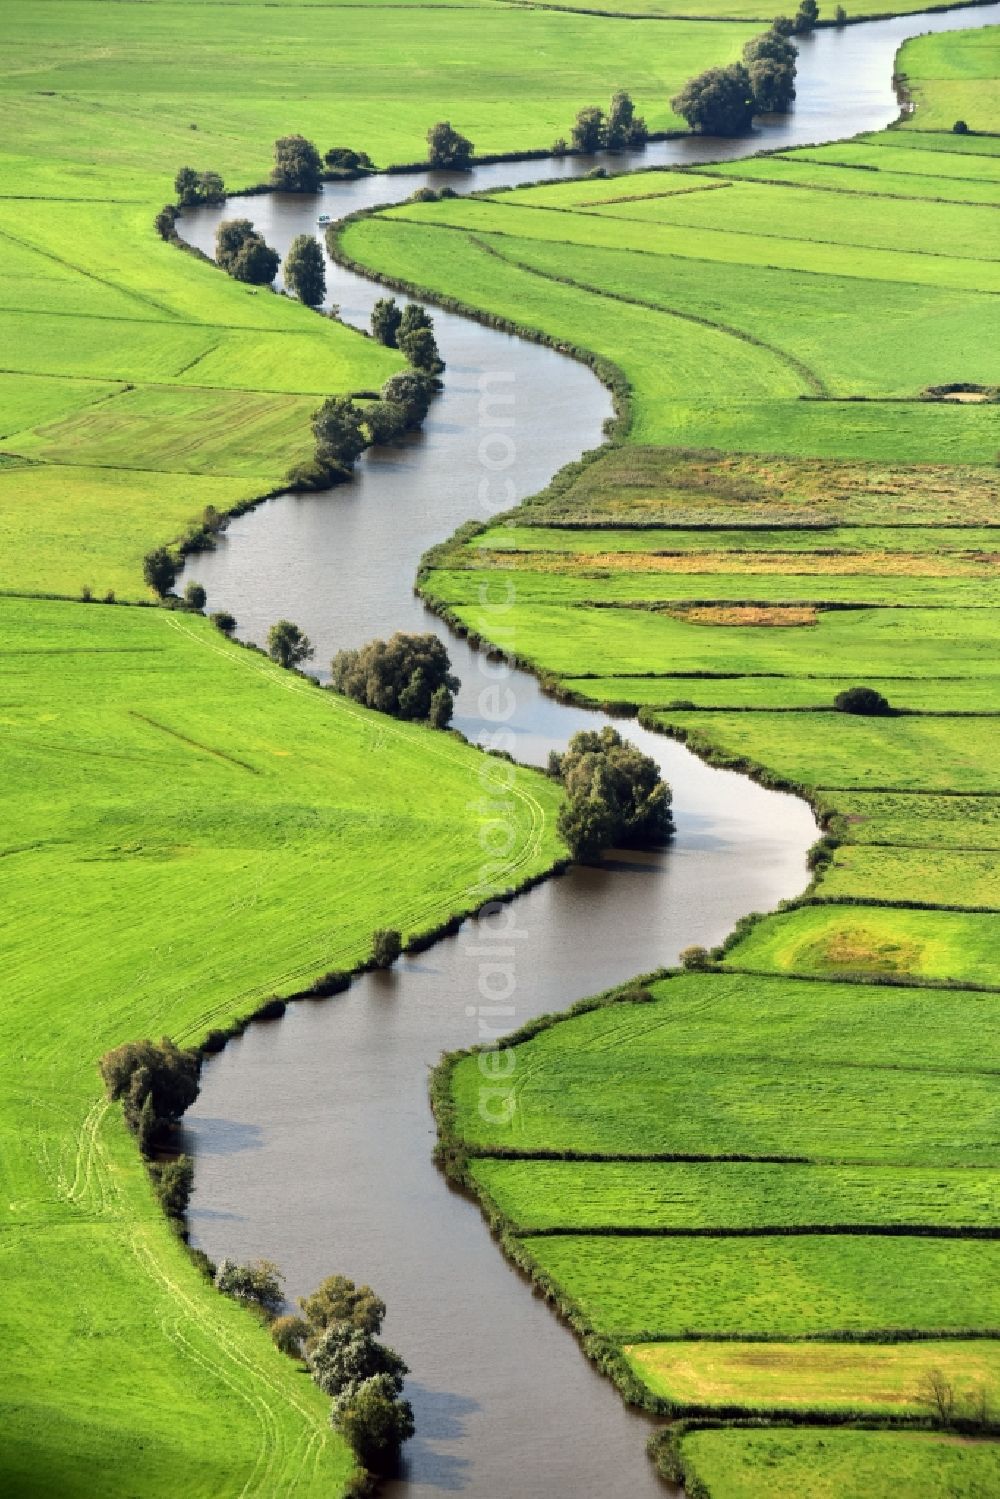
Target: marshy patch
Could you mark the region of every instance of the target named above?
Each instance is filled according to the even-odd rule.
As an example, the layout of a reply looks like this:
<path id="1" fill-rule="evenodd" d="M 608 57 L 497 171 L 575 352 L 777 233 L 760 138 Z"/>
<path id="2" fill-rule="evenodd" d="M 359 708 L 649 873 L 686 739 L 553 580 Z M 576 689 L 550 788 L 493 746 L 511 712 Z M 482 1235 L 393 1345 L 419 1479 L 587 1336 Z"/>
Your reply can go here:
<path id="1" fill-rule="evenodd" d="M 820 610 L 815 605 L 731 605 L 704 606 L 698 605 L 685 608 L 671 608 L 666 611 L 670 616 L 683 622 L 701 625 L 747 627 L 798 627 L 816 625 Z"/>
<path id="2" fill-rule="evenodd" d="M 1000 386 L 979 384 L 974 382 L 952 382 L 947 384 L 927 387 L 921 392 L 921 400 L 967 404 L 992 403 L 1000 402 Z"/>
<path id="3" fill-rule="evenodd" d="M 884 934 L 859 926 L 825 934 L 806 947 L 801 955 L 807 968 L 815 967 L 827 971 L 897 973 L 916 973 L 920 971 L 921 947 L 916 941 L 888 937 Z"/>

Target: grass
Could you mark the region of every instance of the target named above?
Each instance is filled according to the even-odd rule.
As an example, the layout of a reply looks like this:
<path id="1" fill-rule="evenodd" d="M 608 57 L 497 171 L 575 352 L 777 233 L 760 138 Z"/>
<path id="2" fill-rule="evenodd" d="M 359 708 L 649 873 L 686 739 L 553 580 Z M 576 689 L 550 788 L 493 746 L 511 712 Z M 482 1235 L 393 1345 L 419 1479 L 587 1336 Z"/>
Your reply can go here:
<path id="1" fill-rule="evenodd" d="M 861 1224 L 961 1227 L 991 1225 L 995 1217 L 996 1172 L 984 1170 L 870 1166 L 798 1165 L 751 1162 L 697 1162 L 528 1160 L 476 1157 L 470 1164 L 471 1175 L 521 1232 L 561 1230 L 581 1232 L 619 1228 L 650 1231 L 741 1230 Z"/>
<path id="2" fill-rule="evenodd" d="M 517 1046 L 510 1061 L 511 1077 L 490 1120 L 481 1114 L 482 1075 L 475 1055 L 458 1062 L 452 1081 L 457 1131 L 477 1152 L 571 1153 L 633 1158 L 666 1155 L 775 1157 L 850 1163 L 993 1167 L 998 1161 L 993 1120 L 997 1058 L 991 1032 L 999 1000 L 995 994 L 869 986 L 730 972 L 683 975 L 653 987 L 658 1003 L 614 1005 L 566 1021 Z M 763 944 L 768 931 L 789 918 L 777 918 L 759 928 Z M 848 912 L 861 926 L 868 909 Z M 745 948 L 740 966 L 752 966 Z"/>
<path id="3" fill-rule="evenodd" d="M 823 792 L 823 801 L 836 811 L 852 843 L 869 846 L 897 845 L 903 847 L 965 849 L 1000 849 L 1000 799 L 989 796 L 917 795 L 904 792 L 885 793 Z"/>
<path id="4" fill-rule="evenodd" d="M 645 1238 L 583 1235 L 529 1238 L 522 1241 L 537 1265 L 560 1285 L 595 1331 L 625 1343 L 695 1334 L 821 1336 L 836 1332 L 891 1331 L 919 1327 L 959 1332 L 984 1326 L 1000 1327 L 1000 1294 L 997 1290 L 1000 1244 L 995 1241 L 828 1235 L 755 1239 L 751 1255 L 741 1238 Z"/>
<path id="5" fill-rule="evenodd" d="M 996 915 L 831 905 L 808 907 L 782 913 L 756 928 L 727 953 L 727 966 L 780 972 L 827 975 L 836 973 L 885 974 L 997 985 L 1000 954 L 1000 922 Z M 947 888 L 954 899 L 967 893 L 959 870 Z"/>
<path id="6" fill-rule="evenodd" d="M 845 1495 L 865 1495 L 867 1499 L 891 1499 L 903 1492 L 911 1499 L 936 1499 L 945 1493 L 957 1499 L 989 1499 L 1000 1482 L 1000 1449 L 997 1445 L 940 1435 L 881 1432 L 831 1432 L 823 1430 L 737 1430 L 697 1431 L 684 1437 L 681 1449 L 688 1480 L 698 1479 L 710 1494 L 726 1495 L 728 1499 L 763 1499 L 776 1493 L 794 1493 L 798 1499 L 841 1499 Z"/>
<path id="7" fill-rule="evenodd" d="M 635 1344 L 625 1350 L 634 1373 L 655 1393 L 683 1407 L 742 1405 L 773 1410 L 928 1414 L 922 1384 L 931 1369 L 939 1370 L 964 1394 L 976 1388 L 996 1389 L 1000 1381 L 1000 1345 L 986 1340 L 953 1340 L 885 1345 L 849 1345 L 834 1343 L 707 1344 L 698 1342 Z"/>
<path id="8" fill-rule="evenodd" d="M 1000 860 L 996 852 L 927 848 L 915 849 L 844 845 L 836 850 L 831 866 L 822 874 L 821 891 L 824 897 L 853 896 L 875 901 L 884 898 L 886 888 L 892 889 L 895 898 L 939 905 L 964 905 L 1000 910 Z"/>
<path id="9" fill-rule="evenodd" d="M 961 38 L 945 34 L 937 35 L 907 52 L 905 60 L 907 87 L 917 106 L 913 122 L 920 130 L 949 129 L 956 120 L 964 118 L 974 132 L 1000 132 L 1000 97 L 996 88 L 995 34 L 987 27 Z"/>
<path id="10" fill-rule="evenodd" d="M 184 1044 L 256 1008 L 271 992 L 299 990 L 319 973 L 363 960 L 375 926 L 426 929 L 475 901 L 482 860 L 469 793 L 480 785 L 481 757 L 454 738 L 370 714 L 228 643 L 198 616 L 9 598 L 0 602 L 0 671 L 5 729 L 1 777 L 8 796 L 0 862 L 8 957 L 0 1036 L 6 1071 L 0 1192 L 7 1361 L 18 1377 L 4 1389 L 2 1479 L 17 1494 L 229 1494 L 249 1483 L 254 1492 L 331 1493 L 343 1483 L 350 1461 L 329 1428 L 326 1403 L 243 1312 L 203 1285 L 162 1218 L 118 1109 L 104 1103 L 96 1059 L 120 1041 L 167 1032 Z M 519 771 L 512 813 L 517 842 L 508 867 L 491 878 L 505 886 L 546 867 L 555 852 L 553 788 L 541 776 Z M 60 1312 L 39 1338 L 38 1306 Z"/>

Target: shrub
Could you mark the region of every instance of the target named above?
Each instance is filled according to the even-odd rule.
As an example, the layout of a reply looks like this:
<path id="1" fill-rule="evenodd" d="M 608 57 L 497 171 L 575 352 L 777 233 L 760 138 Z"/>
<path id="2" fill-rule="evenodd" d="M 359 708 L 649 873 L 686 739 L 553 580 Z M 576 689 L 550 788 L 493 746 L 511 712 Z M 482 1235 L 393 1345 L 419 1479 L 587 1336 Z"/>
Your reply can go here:
<path id="1" fill-rule="evenodd" d="M 843 5 L 837 4 L 834 15 L 835 22 L 838 27 L 842 27 L 846 24 L 848 17 L 847 13 Z"/>
<path id="2" fill-rule="evenodd" d="M 299 1299 L 298 1304 L 312 1333 L 321 1333 L 333 1324 L 342 1323 L 374 1336 L 380 1332 L 386 1312 L 386 1305 L 367 1284 L 359 1286 L 346 1276 L 336 1274 L 325 1278 L 311 1295 Z"/>
<path id="3" fill-rule="evenodd" d="M 406 414 L 403 408 L 394 402 L 376 401 L 364 409 L 364 423 L 368 433 L 369 441 L 373 444 L 385 444 L 393 441 L 406 431 Z"/>
<path id="4" fill-rule="evenodd" d="M 290 1357 L 299 1358 L 303 1356 L 303 1342 L 309 1334 L 309 1325 L 301 1318 L 290 1315 L 283 1315 L 275 1318 L 270 1327 L 272 1339 L 279 1350 Z"/>
<path id="5" fill-rule="evenodd" d="M 198 172 L 189 167 L 183 167 L 177 172 L 174 183 L 177 203 L 181 206 L 192 206 L 204 203 L 217 203 L 223 201 L 225 196 L 225 188 L 221 176 L 214 171 Z"/>
<path id="6" fill-rule="evenodd" d="M 311 235 L 299 234 L 292 242 L 285 260 L 284 275 L 286 284 L 306 306 L 317 307 L 323 302 L 326 290 L 325 265 L 321 249 L 316 239 Z"/>
<path id="7" fill-rule="evenodd" d="M 229 637 L 234 634 L 238 623 L 234 615 L 228 611 L 221 610 L 213 613 L 210 617 L 211 621 L 220 632 Z"/>
<path id="8" fill-rule="evenodd" d="M 361 170 L 371 170 L 373 166 L 370 156 L 366 153 L 348 148 L 332 148 L 324 153 L 323 161 L 331 171 L 342 172 L 355 172 Z"/>
<path id="9" fill-rule="evenodd" d="M 734 136 L 745 132 L 751 125 L 754 107 L 753 93 L 747 69 L 740 63 L 723 68 L 712 68 L 691 79 L 671 101 L 672 110 L 686 119 L 691 128 L 702 133 L 724 136 Z"/>
<path id="10" fill-rule="evenodd" d="M 383 345 L 390 348 L 396 348 L 396 340 L 403 314 L 394 297 L 379 298 L 373 306 L 370 322 L 372 336 Z"/>
<path id="11" fill-rule="evenodd" d="M 86 584 L 81 586 L 80 595 L 81 602 L 93 602 L 94 598 L 93 590 L 90 585 Z"/>
<path id="12" fill-rule="evenodd" d="M 441 121 L 432 126 L 427 132 L 428 160 L 433 167 L 448 169 L 459 169 L 468 167 L 474 150 L 472 142 L 454 129 L 448 121 Z"/>
<path id="13" fill-rule="evenodd" d="M 336 1402 L 332 1418 L 333 1424 L 349 1444 L 363 1467 L 378 1474 L 389 1474 L 397 1467 L 401 1445 L 413 1435 L 415 1428 L 411 1406 L 392 1392 L 391 1384 L 383 1376 L 377 1376 L 363 1382 Z"/>
<path id="14" fill-rule="evenodd" d="M 334 396 L 328 398 L 313 416 L 312 429 L 316 444 L 316 456 L 322 462 L 332 462 L 349 470 L 366 447 L 366 441 L 362 427 L 363 413 L 348 396 Z"/>
<path id="15" fill-rule="evenodd" d="M 566 155 L 568 150 L 568 145 L 565 138 L 559 137 L 553 143 L 550 149 L 551 153 L 554 157 L 562 157 Z"/>
<path id="16" fill-rule="evenodd" d="M 286 620 L 280 620 L 270 627 L 268 634 L 268 654 L 273 661 L 287 669 L 293 668 L 312 657 L 314 653 L 312 645 L 307 635 L 293 622 Z"/>
<path id="17" fill-rule="evenodd" d="M 969 133 L 969 127 L 967 123 L 964 119 L 958 119 L 953 123 L 952 132 L 956 134 L 963 135 Z"/>
<path id="18" fill-rule="evenodd" d="M 433 330 L 433 320 L 424 306 L 415 302 L 408 302 L 401 312 L 398 333 L 399 337 L 405 337 L 420 329 Z"/>
<path id="19" fill-rule="evenodd" d="M 338 652 L 332 663 L 332 685 L 336 690 L 369 707 L 392 716 L 412 721 L 431 721 L 433 715 L 435 727 L 445 727 L 450 720 L 453 703 L 452 693 L 458 690 L 459 680 L 450 672 L 450 660 L 444 645 L 435 634 L 410 634 L 398 632 L 387 641 L 375 640 L 360 648 Z"/>
<path id="20" fill-rule="evenodd" d="M 176 207 L 172 204 L 166 204 L 156 216 L 154 222 L 156 231 L 162 239 L 169 240 L 174 237 L 176 230 L 176 222 L 178 215 Z"/>
<path id="21" fill-rule="evenodd" d="M 391 376 L 382 387 L 381 394 L 382 399 L 399 407 L 404 412 L 406 429 L 418 427 L 426 417 L 435 388 L 434 382 L 418 371 L 407 371 Z"/>
<path id="22" fill-rule="evenodd" d="M 876 690 L 868 687 L 857 686 L 842 691 L 835 696 L 834 705 L 837 710 L 851 714 L 873 716 L 886 716 L 892 711 L 888 700 Z"/>
<path id="23" fill-rule="evenodd" d="M 406 332 L 401 332 L 398 339 L 398 346 L 410 364 L 416 369 L 430 376 L 437 376 L 443 372 L 445 365 L 440 355 L 434 334 L 430 329 L 425 327 Z"/>
<path id="24" fill-rule="evenodd" d="M 799 6 L 794 19 L 796 33 L 800 34 L 812 32 L 819 14 L 819 6 L 816 0 L 800 0 Z"/>
<path id="25" fill-rule="evenodd" d="M 771 23 L 771 31 L 777 35 L 786 38 L 794 34 L 795 30 L 795 22 L 791 18 L 784 16 L 776 16 Z"/>
<path id="26" fill-rule="evenodd" d="M 150 1171 L 155 1193 L 162 1208 L 168 1217 L 182 1219 L 186 1211 L 193 1186 L 194 1173 L 193 1164 L 188 1156 L 180 1155 L 175 1159 L 151 1165 Z"/>
<path id="27" fill-rule="evenodd" d="M 316 146 L 301 135 L 291 135 L 277 139 L 274 144 L 274 164 L 271 174 L 271 185 L 281 190 L 293 192 L 317 192 L 322 178 L 322 161 Z"/>
<path id="28" fill-rule="evenodd" d="M 177 563 L 167 548 L 159 547 L 147 553 L 143 560 L 143 579 L 162 599 L 169 593 L 175 582 L 177 571 Z"/>
<path id="29" fill-rule="evenodd" d="M 402 950 L 401 933 L 395 929 L 378 929 L 373 933 L 372 954 L 372 964 L 379 969 L 387 969 L 398 959 Z"/>
<path id="30" fill-rule="evenodd" d="M 215 1278 L 215 1285 L 220 1292 L 234 1299 L 259 1308 L 269 1320 L 278 1314 L 283 1304 L 283 1276 L 277 1265 L 268 1260 L 261 1259 L 242 1266 L 232 1259 L 226 1258 L 219 1263 Z"/>
<path id="31" fill-rule="evenodd" d="M 698 945 L 691 945 L 682 950 L 679 955 L 682 967 L 687 971 L 702 971 L 710 967 L 710 955 L 707 949 Z"/>
<path id="32" fill-rule="evenodd" d="M 205 588 L 199 583 L 192 580 L 186 584 L 184 596 L 187 606 L 196 611 L 203 611 L 207 600 L 207 594 Z"/>

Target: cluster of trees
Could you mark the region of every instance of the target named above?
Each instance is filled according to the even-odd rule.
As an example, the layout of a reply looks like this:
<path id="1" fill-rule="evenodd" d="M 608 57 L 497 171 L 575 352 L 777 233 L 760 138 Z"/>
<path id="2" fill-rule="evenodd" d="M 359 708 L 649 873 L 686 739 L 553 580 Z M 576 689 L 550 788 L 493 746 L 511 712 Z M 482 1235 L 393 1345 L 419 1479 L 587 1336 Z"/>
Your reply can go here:
<path id="1" fill-rule="evenodd" d="M 325 152 L 323 160 L 329 171 L 335 174 L 351 174 L 374 170 L 374 165 L 368 153 L 343 147 L 334 147 Z"/>
<path id="2" fill-rule="evenodd" d="M 234 279 L 254 285 L 270 285 L 276 276 L 280 260 L 278 253 L 266 244 L 249 219 L 240 218 L 221 222 L 216 233 L 216 260 Z"/>
<path id="3" fill-rule="evenodd" d="M 817 0 L 802 0 L 794 18 L 777 16 L 768 30 L 750 39 L 743 48 L 743 61 L 721 68 L 712 68 L 689 80 L 671 102 L 672 109 L 686 120 L 692 129 L 706 134 L 733 136 L 747 132 L 756 114 L 786 112 L 794 101 L 797 52 L 789 37 L 812 30 L 818 15 Z"/>
<path id="4" fill-rule="evenodd" d="M 428 161 L 431 166 L 438 169 L 462 170 L 469 167 L 475 147 L 472 142 L 453 128 L 449 121 L 440 121 L 430 127 L 427 133 Z"/>
<path id="5" fill-rule="evenodd" d="M 436 728 L 446 728 L 452 717 L 455 693 L 461 683 L 450 671 L 450 660 L 444 645 L 434 634 L 410 634 L 398 631 L 388 641 L 377 639 L 360 648 L 340 651 L 332 662 L 332 684 L 335 689 L 370 708 L 404 720 L 425 722 Z"/>
<path id="6" fill-rule="evenodd" d="M 192 168 L 185 166 L 178 170 L 174 183 L 177 205 L 183 207 L 223 202 L 225 196 L 225 189 L 222 177 L 214 171 L 199 172 Z"/>
<path id="7" fill-rule="evenodd" d="M 394 297 L 378 299 L 371 314 L 371 331 L 374 338 L 386 347 L 399 349 L 414 368 L 429 376 L 435 377 L 443 373 L 445 366 L 439 351 L 433 329 L 433 320 L 423 306 L 412 302 L 400 309 Z"/>
<path id="8" fill-rule="evenodd" d="M 313 193 L 319 190 L 323 175 L 323 162 L 315 145 L 302 135 L 289 135 L 276 140 L 274 144 L 274 163 L 270 177 L 271 186 L 281 191 Z"/>
<path id="9" fill-rule="evenodd" d="M 299 488 L 324 488 L 349 475 L 357 459 L 368 445 L 391 441 L 423 423 L 438 385 L 437 378 L 417 369 L 392 375 L 383 385 L 379 398 L 361 408 L 348 396 L 330 396 L 313 416 L 312 424 L 315 446 L 313 458 L 290 471 L 287 482 Z"/>
<path id="10" fill-rule="evenodd" d="M 936 1367 L 928 1370 L 921 1380 L 916 1395 L 917 1401 L 927 1406 L 936 1425 L 947 1430 L 959 1425 L 985 1431 L 994 1428 L 994 1394 L 984 1385 L 960 1393 L 944 1371 Z"/>
<path id="11" fill-rule="evenodd" d="M 571 144 L 574 150 L 588 155 L 602 149 L 613 151 L 641 148 L 648 140 L 648 130 L 645 119 L 636 115 L 631 97 L 626 91 L 618 91 L 613 95 L 607 116 L 600 107 L 588 106 L 578 112 L 571 134 Z M 555 143 L 555 150 L 558 155 L 565 149 L 565 142 L 561 140 Z"/>
<path id="12" fill-rule="evenodd" d="M 565 754 L 550 754 L 548 772 L 563 783 L 568 799 L 559 816 L 558 829 L 577 860 L 594 858 L 604 849 L 613 845 L 663 843 L 674 831 L 671 809 L 672 793 L 662 778 L 656 763 L 608 726 L 599 731 L 582 731 L 574 735 Z"/>
<path id="13" fill-rule="evenodd" d="M 183 1218 L 194 1178 L 191 1160 L 183 1154 L 162 1161 L 153 1159 L 156 1152 L 169 1146 L 181 1116 L 198 1095 L 200 1082 L 200 1058 L 197 1052 L 179 1048 L 167 1037 L 158 1042 L 143 1040 L 116 1047 L 102 1056 L 99 1067 L 109 1099 L 122 1101 L 125 1122 L 135 1136 L 164 1211 L 173 1219 Z"/>
<path id="14" fill-rule="evenodd" d="M 330 1275 L 311 1295 L 298 1299 L 299 1315 L 283 1314 L 283 1276 L 274 1262 L 259 1260 L 245 1266 L 228 1259 L 221 1262 L 214 1273 L 217 1289 L 256 1310 L 268 1324 L 276 1346 L 287 1355 L 304 1360 L 316 1384 L 332 1399 L 331 1423 L 346 1437 L 364 1470 L 382 1476 L 395 1470 L 402 1444 L 414 1434 L 413 1410 L 401 1396 L 407 1366 L 397 1352 L 378 1341 L 387 1306 L 368 1285 L 358 1286 L 346 1276 Z"/>

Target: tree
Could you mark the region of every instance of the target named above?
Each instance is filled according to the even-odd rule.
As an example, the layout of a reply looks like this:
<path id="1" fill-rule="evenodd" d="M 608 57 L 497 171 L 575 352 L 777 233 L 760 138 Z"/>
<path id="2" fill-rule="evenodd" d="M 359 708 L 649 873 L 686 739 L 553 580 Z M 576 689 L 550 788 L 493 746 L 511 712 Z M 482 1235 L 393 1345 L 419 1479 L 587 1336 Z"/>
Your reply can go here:
<path id="1" fill-rule="evenodd" d="M 328 397 L 312 418 L 312 429 L 316 442 L 317 456 L 324 461 L 331 461 L 350 469 L 367 445 L 363 429 L 364 413 L 346 396 Z"/>
<path id="2" fill-rule="evenodd" d="M 846 24 L 848 17 L 847 12 L 843 5 L 837 4 L 834 17 L 835 23 L 838 27 L 842 27 Z"/>
<path id="3" fill-rule="evenodd" d="M 440 354 L 434 334 L 429 328 L 423 327 L 400 333 L 398 340 L 398 347 L 414 368 L 434 378 L 442 373 L 445 366 Z"/>
<path id="4" fill-rule="evenodd" d="M 225 187 L 221 175 L 213 171 L 205 171 L 200 175 L 199 188 L 202 203 L 217 203 L 223 201 L 225 197 Z"/>
<path id="5" fill-rule="evenodd" d="M 918 1397 L 921 1402 L 930 1406 L 934 1418 L 940 1426 L 946 1428 L 951 1426 L 955 1417 L 956 1403 L 956 1394 L 952 1384 L 939 1368 L 930 1368 L 920 1382 Z"/>
<path id="6" fill-rule="evenodd" d="M 795 18 L 795 30 L 797 34 L 804 34 L 812 31 L 818 18 L 819 12 L 819 6 L 816 0 L 800 0 Z"/>
<path id="7" fill-rule="evenodd" d="M 704 971 L 711 966 L 710 954 L 705 947 L 697 945 L 691 945 L 682 950 L 679 955 L 682 967 L 688 971 Z"/>
<path id="8" fill-rule="evenodd" d="M 375 401 L 364 409 L 364 422 L 370 442 L 377 445 L 389 443 L 393 441 L 405 432 L 407 424 L 405 411 L 396 403 L 384 401 Z"/>
<path id="9" fill-rule="evenodd" d="M 954 122 L 951 132 L 961 135 L 969 134 L 969 127 L 967 123 L 964 119 L 959 119 Z"/>
<path id="10" fill-rule="evenodd" d="M 771 24 L 771 31 L 778 36 L 786 38 L 794 34 L 795 30 L 795 21 L 787 16 L 776 16 Z"/>
<path id="11" fill-rule="evenodd" d="M 382 400 L 398 407 L 404 413 L 406 429 L 418 427 L 427 416 L 435 385 L 421 373 L 410 371 L 391 376 L 383 385 L 381 393 Z"/>
<path id="12" fill-rule="evenodd" d="M 734 64 L 727 67 L 710 69 L 687 82 L 681 92 L 671 100 L 672 110 L 684 118 L 693 129 L 705 134 L 734 136 L 749 130 L 752 121 L 754 108 L 753 94 L 748 73 L 743 64 Z"/>
<path id="13" fill-rule="evenodd" d="M 316 239 L 312 235 L 300 234 L 293 240 L 285 260 L 284 271 L 285 282 L 306 305 L 317 308 L 322 302 L 326 292 L 325 264 L 321 249 Z"/>
<path id="14" fill-rule="evenodd" d="M 225 196 L 225 189 L 222 177 L 217 172 L 207 171 L 200 173 L 189 167 L 182 167 L 176 175 L 174 183 L 177 202 L 180 206 L 191 206 L 203 203 L 221 202 Z"/>
<path id="15" fill-rule="evenodd" d="M 302 1357 L 302 1346 L 310 1331 L 309 1324 L 301 1318 L 286 1314 L 275 1318 L 270 1327 L 272 1339 L 280 1351 L 291 1357 Z"/>
<path id="16" fill-rule="evenodd" d="M 199 582 L 191 581 L 185 586 L 185 601 L 189 608 L 198 611 L 203 611 L 207 600 L 207 594 L 205 589 Z"/>
<path id="17" fill-rule="evenodd" d="M 549 771 L 564 784 L 568 800 L 559 817 L 558 828 L 577 858 L 590 857 L 609 844 L 663 842 L 673 831 L 670 789 L 662 779 L 657 764 L 609 726 L 599 731 L 581 731 L 573 736 L 565 753 L 549 755 Z"/>
<path id="18" fill-rule="evenodd" d="M 468 167 L 474 150 L 473 143 L 454 129 L 448 121 L 442 121 L 433 125 L 427 132 L 428 158 L 431 165 L 440 169 L 463 169 Z"/>
<path id="19" fill-rule="evenodd" d="M 770 29 L 753 37 L 743 47 L 743 59 L 748 64 L 757 60 L 768 59 L 780 64 L 794 68 L 798 53 L 794 45 L 787 38 Z"/>
<path id="20" fill-rule="evenodd" d="M 429 720 L 435 696 L 442 687 L 454 694 L 460 684 L 450 669 L 450 660 L 445 646 L 436 635 L 397 632 L 388 641 L 376 639 L 359 648 L 339 652 L 332 662 L 332 686 L 338 691 L 366 706 L 399 718 L 421 721 Z M 435 711 L 440 719 L 445 704 L 440 702 Z"/>
<path id="21" fill-rule="evenodd" d="M 370 324 L 373 337 L 386 347 L 395 348 L 397 336 L 401 323 L 403 314 L 394 297 L 379 298 L 374 305 L 371 315 Z"/>
<path id="22" fill-rule="evenodd" d="M 645 144 L 648 138 L 648 130 L 644 119 L 635 115 L 633 102 L 626 91 L 617 91 L 612 97 L 605 128 L 605 143 L 607 148 L 613 151 L 638 148 Z"/>
<path id="23" fill-rule="evenodd" d="M 442 685 L 437 688 L 432 695 L 427 720 L 431 727 L 442 729 L 447 728 L 451 721 L 454 709 L 454 696 L 447 686 Z"/>
<path id="24" fill-rule="evenodd" d="M 401 312 L 398 330 L 398 340 L 420 330 L 433 330 L 433 319 L 424 306 L 415 302 L 408 302 Z"/>
<path id="25" fill-rule="evenodd" d="M 237 627 L 237 621 L 234 615 L 228 611 L 222 610 L 213 613 L 210 617 L 211 622 L 226 636 L 230 637 L 234 634 Z"/>
<path id="26" fill-rule="evenodd" d="M 376 1337 L 380 1331 L 386 1312 L 386 1305 L 368 1285 L 357 1286 L 354 1281 L 343 1275 L 336 1274 L 325 1278 L 310 1296 L 299 1298 L 298 1304 L 312 1333 L 321 1333 L 333 1324 L 344 1323 Z"/>
<path id="27" fill-rule="evenodd" d="M 193 1163 L 189 1157 L 183 1154 L 173 1159 L 156 1163 L 150 1168 L 156 1194 L 162 1208 L 169 1218 L 181 1219 L 186 1211 L 193 1187 L 194 1177 Z"/>
<path id="28" fill-rule="evenodd" d="M 222 221 L 218 226 L 216 233 L 216 261 L 224 270 L 229 270 L 232 262 L 246 240 L 254 236 L 255 232 L 252 222 L 245 218 Z"/>
<path id="29" fill-rule="evenodd" d="M 277 1315 L 284 1303 L 283 1286 L 284 1277 L 275 1263 L 263 1258 L 246 1265 L 241 1265 L 228 1257 L 219 1262 L 215 1277 L 215 1285 L 220 1292 L 238 1301 L 257 1306 L 270 1319 Z"/>
<path id="30" fill-rule="evenodd" d="M 371 1333 L 343 1321 L 330 1324 L 314 1342 L 308 1351 L 307 1358 L 314 1381 L 328 1395 L 336 1397 L 345 1390 L 377 1375 L 386 1376 L 396 1394 L 401 1390 L 407 1367 L 403 1359 L 393 1350 L 378 1342 Z"/>
<path id="31" fill-rule="evenodd" d="M 388 969 L 399 957 L 402 950 L 401 935 L 397 929 L 377 929 L 373 934 L 372 957 L 373 965 L 378 969 Z"/>
<path id="32" fill-rule="evenodd" d="M 283 191 L 312 193 L 318 191 L 322 177 L 322 161 L 316 146 L 301 135 L 291 135 L 277 139 L 274 144 L 274 164 L 271 174 L 271 185 Z"/>
<path id="33" fill-rule="evenodd" d="M 604 143 L 604 112 L 596 106 L 583 107 L 578 113 L 571 134 L 571 143 L 574 149 L 585 154 L 592 154 L 600 149 Z"/>
<path id="34" fill-rule="evenodd" d="M 392 1472 L 398 1464 L 400 1448 L 415 1432 L 412 1406 L 393 1391 L 391 1382 L 383 1375 L 378 1375 L 362 1382 L 340 1397 L 335 1403 L 332 1419 L 335 1426 L 352 1448 L 360 1464 L 368 1471 L 384 1475 Z"/>
<path id="35" fill-rule="evenodd" d="M 147 553 L 143 560 L 143 580 L 162 598 L 168 594 L 174 585 L 177 572 L 177 563 L 167 548 L 159 547 Z"/>
<path id="36" fill-rule="evenodd" d="M 749 61 L 747 67 L 753 99 L 754 114 L 787 113 L 795 97 L 795 68 L 765 57 Z"/>
<path id="37" fill-rule="evenodd" d="M 323 159 L 326 165 L 331 171 L 344 172 L 353 172 L 372 169 L 372 161 L 367 153 L 347 148 L 338 148 L 334 147 L 325 152 Z"/>
<path id="38" fill-rule="evenodd" d="M 123 1100 L 124 1114 L 129 1127 L 138 1133 L 141 1126 L 148 1133 L 175 1124 L 198 1095 L 201 1063 L 197 1052 L 179 1048 L 165 1036 L 159 1043 L 148 1040 L 126 1043 L 107 1052 L 101 1059 L 99 1067 L 109 1100 Z M 151 1099 L 154 1120 L 150 1122 L 148 1109 L 143 1122 L 143 1113 L 147 1099 Z"/>
<path id="39" fill-rule="evenodd" d="M 875 716 L 888 716 L 892 711 L 889 702 L 881 693 L 874 689 L 862 686 L 857 686 L 842 691 L 836 695 L 833 706 L 840 711 L 856 715 Z"/>
<path id="40" fill-rule="evenodd" d="M 262 237 L 255 233 L 245 239 L 227 267 L 230 275 L 239 281 L 256 285 L 269 285 L 274 281 L 280 262 L 279 254 L 266 244 Z"/>
<path id="41" fill-rule="evenodd" d="M 302 662 L 312 658 L 314 651 L 309 639 L 295 623 L 282 619 L 271 626 L 268 633 L 268 654 L 274 662 L 287 669 L 295 668 Z"/>

